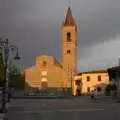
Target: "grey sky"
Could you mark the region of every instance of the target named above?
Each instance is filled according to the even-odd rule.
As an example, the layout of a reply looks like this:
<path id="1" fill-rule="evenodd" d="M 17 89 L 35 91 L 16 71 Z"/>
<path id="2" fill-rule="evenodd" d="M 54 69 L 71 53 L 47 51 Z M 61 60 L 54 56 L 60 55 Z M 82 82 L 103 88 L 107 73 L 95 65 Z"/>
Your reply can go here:
<path id="1" fill-rule="evenodd" d="M 68 6 L 69 0 L 0 0 L 0 37 L 8 37 L 11 42 L 19 46 L 22 51 L 22 55 L 23 57 L 21 61 L 21 65 L 26 68 L 35 64 L 35 57 L 41 55 L 42 53 L 46 53 L 53 56 L 59 60 L 60 60 L 61 56 L 61 24 L 64 19 L 65 14 Z M 117 60 L 119 55 L 120 47 L 119 48 L 120 40 L 120 1 L 118 0 L 72 0 L 72 12 L 78 26 L 78 70 L 82 72 L 82 71 L 86 71 L 90 69 L 94 69 L 105 68 L 119 64 L 117 62 Z"/>

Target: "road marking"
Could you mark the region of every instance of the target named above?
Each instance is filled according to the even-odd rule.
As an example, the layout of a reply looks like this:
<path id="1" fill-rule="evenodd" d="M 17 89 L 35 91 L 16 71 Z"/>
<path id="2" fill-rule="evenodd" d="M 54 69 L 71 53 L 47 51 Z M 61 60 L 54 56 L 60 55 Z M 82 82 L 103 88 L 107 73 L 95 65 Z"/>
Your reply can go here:
<path id="1" fill-rule="evenodd" d="M 36 111 L 23 111 L 23 113 L 29 113 L 27 114 L 38 113 L 52 113 L 54 111 L 46 110 L 39 110 L 41 111 L 38 110 Z"/>
<path id="2" fill-rule="evenodd" d="M 43 102 L 42 107 L 46 107 L 48 105 L 44 103 Z"/>
<path id="3" fill-rule="evenodd" d="M 76 98 L 73 100 L 80 102 L 80 100 Z"/>
<path id="4" fill-rule="evenodd" d="M 95 108 L 89 108 L 85 109 L 62 109 L 57 111 L 66 112 L 79 112 L 92 111 L 103 111 L 105 109 Z"/>
<path id="5" fill-rule="evenodd" d="M 23 111 L 23 113 L 29 113 L 27 114 L 38 113 L 47 113 L 60 112 L 86 112 L 99 111 L 103 111 L 105 109 L 100 108 L 102 109 L 98 108 L 88 108 L 86 109 L 63 109 L 49 110 L 39 110 L 35 111 L 37 110 L 33 111 Z"/>
<path id="6" fill-rule="evenodd" d="M 98 101 L 93 101 L 89 100 L 89 99 L 85 101 L 86 100 L 80 99 L 76 99 L 78 98 L 74 99 L 75 101 L 81 104 L 84 103 L 86 104 L 87 103 L 89 104 L 90 102 L 90 104 L 93 103 L 94 105 L 94 102 L 97 106 L 98 108 L 98 106 L 103 107 L 104 107 L 103 102 L 101 102 L 97 100 Z M 98 104 L 96 104 L 96 103 L 97 103 Z M 86 102 L 86 101 L 87 101 L 87 102 Z"/>
<path id="7" fill-rule="evenodd" d="M 74 100 L 79 103 L 86 103 L 86 100 L 89 104 L 89 100 L 87 99 L 83 99 L 75 98 Z"/>

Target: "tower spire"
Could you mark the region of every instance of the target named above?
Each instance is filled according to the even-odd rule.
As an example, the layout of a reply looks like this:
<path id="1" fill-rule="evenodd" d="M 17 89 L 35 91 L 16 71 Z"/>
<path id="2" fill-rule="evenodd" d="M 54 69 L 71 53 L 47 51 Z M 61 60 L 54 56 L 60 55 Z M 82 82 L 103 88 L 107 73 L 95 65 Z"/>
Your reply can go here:
<path id="1" fill-rule="evenodd" d="M 64 24 L 65 25 L 69 26 L 70 25 L 75 25 L 74 19 L 72 15 L 70 4 L 69 4 L 66 16 Z M 70 1 L 71 1 L 72 0 L 70 0 Z"/>

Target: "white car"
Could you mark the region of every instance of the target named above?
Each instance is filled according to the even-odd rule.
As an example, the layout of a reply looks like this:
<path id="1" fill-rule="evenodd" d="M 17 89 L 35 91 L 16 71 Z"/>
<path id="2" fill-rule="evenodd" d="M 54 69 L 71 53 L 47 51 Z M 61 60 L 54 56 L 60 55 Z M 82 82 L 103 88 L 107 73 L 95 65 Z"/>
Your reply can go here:
<path id="1" fill-rule="evenodd" d="M 48 94 L 51 96 L 52 96 L 56 95 L 53 93 Z"/>
<path id="2" fill-rule="evenodd" d="M 30 93 L 29 91 L 28 95 L 31 96 L 35 96 L 35 93 Z"/>

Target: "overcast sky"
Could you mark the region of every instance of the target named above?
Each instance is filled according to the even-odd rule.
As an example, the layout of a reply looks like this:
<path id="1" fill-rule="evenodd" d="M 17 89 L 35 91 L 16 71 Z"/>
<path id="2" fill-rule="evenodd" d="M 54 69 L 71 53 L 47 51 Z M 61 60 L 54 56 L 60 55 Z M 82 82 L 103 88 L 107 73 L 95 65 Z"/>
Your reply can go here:
<path id="1" fill-rule="evenodd" d="M 61 58 L 61 24 L 64 19 L 67 8 L 69 4 L 69 0 L 0 0 L 0 37 L 4 38 L 8 37 L 13 44 L 18 45 L 20 49 L 22 54 L 22 58 L 20 62 L 21 68 L 25 68 L 34 65 L 36 56 L 46 53 L 53 56 L 58 60 L 62 59 Z M 120 55 L 120 0 L 71 0 L 72 12 L 76 22 L 78 26 L 78 72 L 87 71 L 93 69 L 100 69 L 118 65 L 118 58 Z"/>

